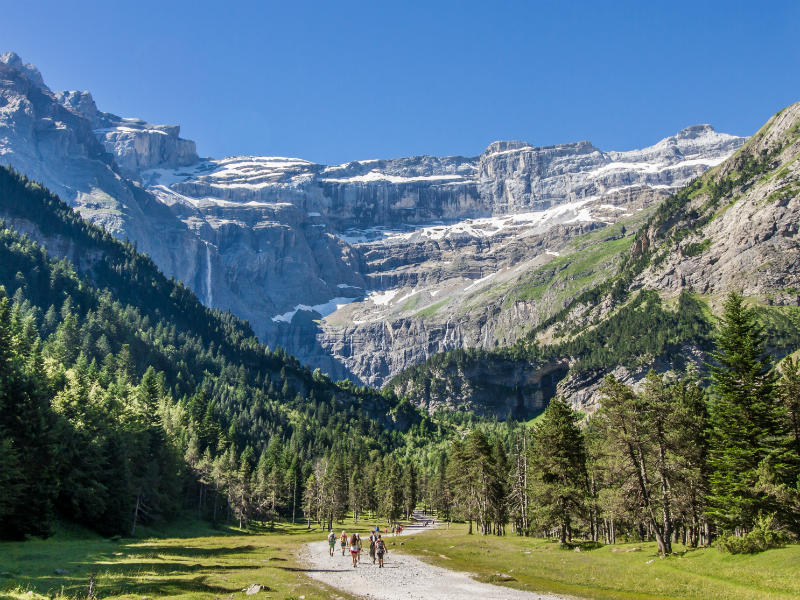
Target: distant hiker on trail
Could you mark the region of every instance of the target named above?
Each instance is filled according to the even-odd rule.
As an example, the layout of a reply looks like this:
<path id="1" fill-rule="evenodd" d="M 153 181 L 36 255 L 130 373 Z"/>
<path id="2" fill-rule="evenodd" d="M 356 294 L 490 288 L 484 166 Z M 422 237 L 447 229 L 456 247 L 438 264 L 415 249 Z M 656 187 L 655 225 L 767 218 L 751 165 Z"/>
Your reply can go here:
<path id="1" fill-rule="evenodd" d="M 357 565 L 358 553 L 358 541 L 357 534 L 354 533 L 350 539 L 350 552 L 352 560 L 353 565 L 354 569 Z"/>
<path id="2" fill-rule="evenodd" d="M 391 531 L 393 536 L 396 536 L 397 526 L 394 524 L 392 524 Z"/>
<path id="3" fill-rule="evenodd" d="M 376 561 L 376 543 L 379 537 L 377 533 L 372 533 L 369 537 L 369 543 L 370 541 L 369 549 L 369 553 L 374 565 Z"/>
<path id="4" fill-rule="evenodd" d="M 334 555 L 336 542 L 336 536 L 332 529 L 331 529 L 328 536 L 329 550 L 329 552 L 331 557 Z"/>
<path id="5" fill-rule="evenodd" d="M 345 531 L 343 530 L 340 537 L 340 544 L 342 552 L 342 555 L 345 556 L 348 543 L 348 537 Z"/>
<path id="6" fill-rule="evenodd" d="M 376 553 L 378 558 L 379 564 L 379 568 L 383 568 L 384 564 L 384 556 L 388 551 L 385 544 L 380 535 L 376 537 L 378 537 L 376 544 Z"/>
<path id="7" fill-rule="evenodd" d="M 357 544 L 358 552 L 357 556 L 358 560 L 358 563 L 360 563 L 362 550 L 363 549 L 362 542 L 360 535 L 360 534 L 356 533 L 355 535 L 357 540 Z"/>

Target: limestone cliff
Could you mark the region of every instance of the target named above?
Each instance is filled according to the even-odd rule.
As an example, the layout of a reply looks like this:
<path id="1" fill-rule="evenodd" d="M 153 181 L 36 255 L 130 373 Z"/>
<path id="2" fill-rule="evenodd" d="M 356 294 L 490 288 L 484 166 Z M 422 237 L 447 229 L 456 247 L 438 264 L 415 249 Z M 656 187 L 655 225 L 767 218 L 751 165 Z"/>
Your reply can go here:
<path id="1" fill-rule="evenodd" d="M 562 270 L 542 271 L 527 295 L 539 307 L 553 304 L 553 290 L 569 288 L 575 274 L 588 273 L 586 260 L 603 253 L 612 260 L 581 294 L 573 287 L 559 312 L 549 318 L 532 317 L 534 336 L 521 341 L 512 348 L 475 355 L 435 356 L 389 383 L 393 390 L 410 395 L 416 403 L 428 407 L 433 401 L 458 407 L 482 405 L 484 410 L 501 416 L 516 395 L 507 389 L 493 398 L 474 390 L 489 377 L 498 391 L 537 375 L 555 361 L 570 366 L 567 374 L 557 385 L 557 393 L 582 410 L 592 411 L 600 401 L 598 387 L 607 372 L 637 387 L 650 369 L 677 375 L 690 364 L 703 372 L 712 340 L 713 318 L 728 291 L 741 293 L 756 306 L 767 335 L 769 351 L 778 358 L 800 347 L 800 230 L 800 102 L 781 111 L 732 156 L 689 185 L 644 212 L 638 225 L 622 218 L 615 227 L 631 226 L 613 238 L 613 226 L 577 237 L 584 245 L 564 254 Z M 502 376 L 498 366 L 514 371 L 513 376 Z"/>
<path id="2" fill-rule="evenodd" d="M 745 140 L 694 125 L 645 149 L 624 152 L 602 151 L 587 141 L 540 148 L 524 142 L 496 142 L 476 157 L 411 157 L 323 166 L 299 158 L 239 156 L 216 160 L 198 158 L 194 142 L 180 138 L 178 126 L 157 125 L 100 111 L 89 92 L 50 92 L 37 70 L 10 53 L 0 57 L 0 161 L 46 184 L 87 218 L 136 243 L 166 273 L 187 283 L 208 306 L 231 311 L 248 320 L 263 342 L 277 344 L 336 377 L 349 377 L 375 385 L 438 352 L 461 347 L 491 348 L 513 342 L 597 279 L 611 259 L 605 253 L 589 266 L 560 280 L 559 289 L 540 290 L 549 275 L 564 268 L 562 256 L 573 252 L 577 237 L 624 221 L 632 232 L 655 203 L 734 152 Z M 616 231 L 608 236 L 615 254 L 629 237 Z"/>

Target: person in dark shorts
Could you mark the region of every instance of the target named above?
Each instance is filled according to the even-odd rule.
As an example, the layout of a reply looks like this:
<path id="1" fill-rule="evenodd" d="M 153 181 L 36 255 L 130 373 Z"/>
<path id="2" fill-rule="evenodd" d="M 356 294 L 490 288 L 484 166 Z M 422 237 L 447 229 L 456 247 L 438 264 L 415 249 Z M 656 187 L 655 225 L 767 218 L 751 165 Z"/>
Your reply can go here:
<path id="1" fill-rule="evenodd" d="M 384 556 L 388 551 L 386 547 L 385 543 L 382 539 L 380 534 L 378 537 L 376 544 L 376 553 L 378 558 L 379 568 L 383 568 L 384 564 Z"/>
<path id="2" fill-rule="evenodd" d="M 373 532 L 369 537 L 369 555 L 375 565 L 376 559 L 376 544 L 378 537 L 377 533 Z"/>

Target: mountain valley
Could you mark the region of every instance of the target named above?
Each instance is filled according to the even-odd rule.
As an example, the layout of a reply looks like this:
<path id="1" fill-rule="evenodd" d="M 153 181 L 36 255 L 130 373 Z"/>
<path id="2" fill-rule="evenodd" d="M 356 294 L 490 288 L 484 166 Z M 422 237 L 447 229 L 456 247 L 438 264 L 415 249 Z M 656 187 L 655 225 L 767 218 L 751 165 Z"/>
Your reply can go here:
<path id="1" fill-rule="evenodd" d="M 283 157 L 231 157 L 219 160 L 198 158 L 194 143 L 179 137 L 179 127 L 156 125 L 99 111 L 89 92 L 50 92 L 37 69 L 8 52 L 0 61 L 0 161 L 47 185 L 88 219 L 121 238 L 131 239 L 168 275 L 185 282 L 207 306 L 230 311 L 248 321 L 264 344 L 281 347 L 332 376 L 377 386 L 439 352 L 462 348 L 491 348 L 510 345 L 594 283 L 612 264 L 654 205 L 738 149 L 745 139 L 720 133 L 705 125 L 692 126 L 645 149 L 625 152 L 601 151 L 587 141 L 540 148 L 523 142 L 494 142 L 478 157 L 414 157 L 386 160 L 361 160 L 331 167 Z M 605 247 L 579 277 L 569 277 L 559 288 L 549 285 L 546 273 L 560 270 L 564 255 L 576 252 L 586 234 L 607 238 Z M 615 223 L 624 223 L 625 234 L 602 232 Z"/>

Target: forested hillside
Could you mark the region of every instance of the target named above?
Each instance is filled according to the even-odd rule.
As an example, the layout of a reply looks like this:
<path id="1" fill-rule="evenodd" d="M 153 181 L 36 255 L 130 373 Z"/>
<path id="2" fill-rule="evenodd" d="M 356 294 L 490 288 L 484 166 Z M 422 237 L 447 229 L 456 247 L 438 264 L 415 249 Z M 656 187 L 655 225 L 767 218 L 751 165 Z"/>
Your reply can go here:
<path id="1" fill-rule="evenodd" d="M 215 518 L 234 512 L 240 519 L 280 511 L 299 514 L 304 485 L 315 459 L 326 457 L 384 455 L 405 444 L 404 431 L 429 433 L 415 410 L 392 395 L 329 380 L 323 373 L 312 372 L 279 349 L 273 351 L 259 344 L 247 324 L 230 315 L 206 309 L 184 285 L 164 277 L 147 257 L 82 220 L 49 191 L 8 170 L 0 168 L 0 213 L 6 221 L 0 227 L 0 369 L 0 475 L 4 492 L 0 501 L 0 531 L 5 538 L 47 533 L 56 514 L 108 533 L 134 530 L 136 523 L 171 515 L 191 501 L 200 515 Z"/>
<path id="2" fill-rule="evenodd" d="M 163 276 L 148 258 L 84 222 L 48 191 L 12 172 L 0 170 L 0 286 L 0 522 L 3 537 L 46 535 L 57 518 L 78 522 L 104 533 L 135 533 L 136 527 L 190 509 L 201 519 L 273 522 L 278 518 L 314 520 L 328 527 L 349 514 L 355 521 L 367 512 L 395 522 L 421 503 L 447 517 L 476 522 L 482 534 L 505 534 L 509 523 L 519 535 L 553 535 L 568 545 L 573 536 L 598 541 L 655 539 L 664 555 L 677 540 L 696 547 L 722 535 L 720 545 L 732 551 L 754 551 L 782 543 L 797 535 L 800 438 L 797 362 L 788 360 L 777 370 L 774 359 L 800 348 L 795 306 L 754 305 L 732 292 L 721 307 L 715 296 L 686 285 L 672 295 L 649 284 L 674 253 L 658 249 L 677 242 L 681 257 L 700 258 L 718 242 L 700 243 L 670 227 L 693 214 L 690 206 L 721 194 L 715 202 L 795 172 L 785 164 L 797 141 L 796 128 L 783 127 L 773 149 L 760 147 L 770 128 L 724 166 L 670 199 L 630 241 L 631 251 L 612 276 L 583 292 L 514 347 L 490 352 L 460 352 L 436 357 L 397 380 L 415 393 L 464 394 L 478 386 L 516 395 L 485 376 L 497 361 L 550 375 L 537 379 L 538 393 L 563 394 L 563 382 L 554 390 L 558 370 L 569 368 L 568 380 L 596 388 L 603 407 L 587 417 L 562 399 L 552 400 L 536 426 L 441 409 L 430 418 L 391 392 L 360 388 L 311 371 L 281 350 L 259 345 L 247 324 L 228 314 L 208 310 L 182 285 Z M 608 373 L 617 370 L 645 373 L 636 389 Z M 753 197 L 728 208 L 760 206 Z M 708 378 L 696 369 L 708 362 Z"/>

